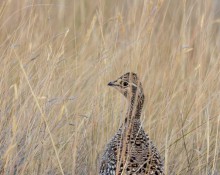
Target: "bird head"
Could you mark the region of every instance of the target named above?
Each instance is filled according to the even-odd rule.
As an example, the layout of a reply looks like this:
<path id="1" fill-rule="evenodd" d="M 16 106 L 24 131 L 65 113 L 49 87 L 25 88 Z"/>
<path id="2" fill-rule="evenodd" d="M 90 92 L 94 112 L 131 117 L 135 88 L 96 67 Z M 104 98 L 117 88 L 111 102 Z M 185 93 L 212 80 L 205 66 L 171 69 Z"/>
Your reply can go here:
<path id="1" fill-rule="evenodd" d="M 129 99 L 136 95 L 143 94 L 143 91 L 141 83 L 138 78 L 136 74 L 132 72 L 127 72 L 129 73 L 126 73 L 117 79 L 108 83 L 108 86 L 114 87 L 117 90 L 122 94 L 128 99 Z"/>

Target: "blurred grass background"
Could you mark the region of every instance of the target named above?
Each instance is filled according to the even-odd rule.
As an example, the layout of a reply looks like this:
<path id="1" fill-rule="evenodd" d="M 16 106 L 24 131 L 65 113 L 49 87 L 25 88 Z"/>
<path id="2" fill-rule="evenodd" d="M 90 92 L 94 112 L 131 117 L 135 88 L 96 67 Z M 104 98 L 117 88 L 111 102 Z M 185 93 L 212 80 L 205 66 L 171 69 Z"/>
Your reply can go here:
<path id="1" fill-rule="evenodd" d="M 0 136 L 0 174 L 62 174 L 93 175 L 98 174 L 98 161 L 106 144 L 118 129 L 123 120 L 123 116 L 126 110 L 126 102 L 121 95 L 107 86 L 108 81 L 118 78 L 121 74 L 131 71 L 137 72 L 142 81 L 146 97 L 146 102 L 142 117 L 143 125 L 146 131 L 157 146 L 165 160 L 165 168 L 166 174 L 196 175 L 201 174 L 220 174 L 220 168 L 220 60 L 219 49 L 220 44 L 219 23 L 219 1 L 193 0 L 124 0 L 120 1 L 114 0 L 64 0 L 0 0 Z"/>

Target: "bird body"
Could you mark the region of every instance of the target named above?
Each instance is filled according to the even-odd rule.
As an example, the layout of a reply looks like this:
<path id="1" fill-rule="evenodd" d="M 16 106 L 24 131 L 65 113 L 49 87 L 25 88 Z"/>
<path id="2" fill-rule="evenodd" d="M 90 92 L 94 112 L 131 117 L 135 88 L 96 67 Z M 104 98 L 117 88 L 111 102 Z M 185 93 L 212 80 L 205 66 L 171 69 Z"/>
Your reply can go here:
<path id="1" fill-rule="evenodd" d="M 108 84 L 111 86 L 113 86 L 127 98 L 129 102 L 129 104 L 125 120 L 124 122 L 115 135 L 107 145 L 101 161 L 99 175 L 119 175 L 123 174 L 130 175 L 164 175 L 163 170 L 163 164 L 160 156 L 157 149 L 149 138 L 148 134 L 145 134 L 144 130 L 141 125 L 140 117 L 144 102 L 144 96 L 141 83 L 139 81 L 136 74 L 132 73 L 125 74 L 117 80 Z"/>

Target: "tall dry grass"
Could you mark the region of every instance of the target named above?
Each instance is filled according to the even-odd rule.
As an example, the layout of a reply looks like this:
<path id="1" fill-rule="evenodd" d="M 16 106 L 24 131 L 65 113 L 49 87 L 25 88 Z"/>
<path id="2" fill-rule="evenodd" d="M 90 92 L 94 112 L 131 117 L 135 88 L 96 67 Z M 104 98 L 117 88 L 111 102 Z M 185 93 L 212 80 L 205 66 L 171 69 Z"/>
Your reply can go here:
<path id="1" fill-rule="evenodd" d="M 146 99 L 145 108 L 142 116 L 143 126 L 157 146 L 165 160 L 165 168 L 166 174 L 196 175 L 201 174 L 220 174 L 220 92 L 219 17 L 217 11 L 219 6 L 217 1 L 195 0 L 156 0 L 116 1 L 100 0 L 95 1 L 85 0 L 79 1 L 63 0 L 1 0 L 0 5 L 0 148 L 0 174 L 63 174 L 94 175 L 98 173 L 98 160 L 106 144 L 123 122 L 123 116 L 126 106 L 124 98 L 115 91 L 107 87 L 108 82 L 129 71 L 137 72 L 143 83 Z"/>

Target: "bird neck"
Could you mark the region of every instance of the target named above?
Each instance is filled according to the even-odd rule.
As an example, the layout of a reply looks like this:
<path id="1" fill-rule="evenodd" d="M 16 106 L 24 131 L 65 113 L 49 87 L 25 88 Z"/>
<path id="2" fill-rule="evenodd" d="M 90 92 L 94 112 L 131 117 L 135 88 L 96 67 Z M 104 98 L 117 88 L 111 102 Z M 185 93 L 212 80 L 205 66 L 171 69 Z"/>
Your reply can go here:
<path id="1" fill-rule="evenodd" d="M 132 94 L 134 95 L 130 98 L 127 112 L 125 121 L 128 122 L 130 122 L 135 119 L 136 120 L 140 120 L 140 118 L 144 102 L 144 100 L 145 98 L 143 93 L 139 93 L 141 94 Z"/>

